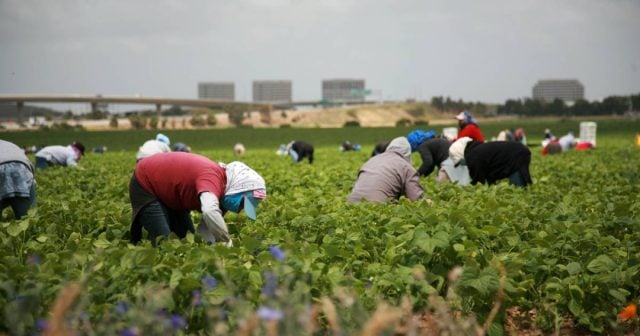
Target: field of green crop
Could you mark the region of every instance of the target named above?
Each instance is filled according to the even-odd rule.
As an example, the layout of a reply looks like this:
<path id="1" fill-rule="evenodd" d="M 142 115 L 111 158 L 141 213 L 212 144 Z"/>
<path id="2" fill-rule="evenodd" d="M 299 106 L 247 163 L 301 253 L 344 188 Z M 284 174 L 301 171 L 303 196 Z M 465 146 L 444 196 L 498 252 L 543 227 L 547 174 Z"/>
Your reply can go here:
<path id="1" fill-rule="evenodd" d="M 147 243 L 134 246 L 127 243 L 131 212 L 128 196 L 128 182 L 134 168 L 135 149 L 154 132 L 78 132 L 0 133 L 0 137 L 24 146 L 33 143 L 61 144 L 77 138 L 89 147 L 106 144 L 112 149 L 105 154 L 89 154 L 80 161 L 81 169 L 54 168 L 37 174 L 38 207 L 24 220 L 14 220 L 8 210 L 3 213 L 0 228 L 0 306 L 2 310 L 0 333 L 29 334 L 57 327 L 59 321 L 84 334 L 293 334 L 355 334 L 366 328 L 383 300 L 398 308 L 405 297 L 413 308 L 399 309 L 405 314 L 437 313 L 437 297 L 451 310 L 476 319 L 481 326 L 499 301 L 500 306 L 487 331 L 493 335 L 507 334 L 507 309 L 535 312 L 530 322 L 545 332 L 559 331 L 563 324 L 597 333 L 637 330 L 637 324 L 615 321 L 620 309 L 640 296 L 640 148 L 634 147 L 633 136 L 640 128 L 640 122 L 599 121 L 597 150 L 542 157 L 539 147 L 532 147 L 531 173 L 535 184 L 525 190 L 506 185 L 464 187 L 436 184 L 432 176 L 421 179 L 431 203 L 402 200 L 396 205 L 361 204 L 348 206 L 345 202 L 360 166 L 367 160 L 375 141 L 407 134 L 410 129 L 318 129 L 166 131 L 173 141 L 187 141 L 195 151 L 217 161 L 228 162 L 236 159 L 231 152 L 232 143 L 245 142 L 249 151 L 240 159 L 262 174 L 267 183 L 268 198 L 260 205 L 257 222 L 229 212 L 226 216 L 235 247 L 209 246 L 196 236 L 165 241 L 156 248 Z M 278 145 L 294 138 L 307 139 L 317 144 L 316 162 L 294 165 L 289 158 L 274 155 Z M 546 126 L 558 134 L 568 130 L 578 131 L 576 123 L 541 124 L 530 124 L 529 139 L 536 144 Z M 345 139 L 364 144 L 363 152 L 339 153 L 338 146 Z M 489 137 L 510 123 L 482 127 Z M 462 267 L 460 279 L 448 280 L 449 271 Z M 417 168 L 420 159 L 415 153 L 412 161 Z M 66 293 L 56 300 L 63 287 Z"/>

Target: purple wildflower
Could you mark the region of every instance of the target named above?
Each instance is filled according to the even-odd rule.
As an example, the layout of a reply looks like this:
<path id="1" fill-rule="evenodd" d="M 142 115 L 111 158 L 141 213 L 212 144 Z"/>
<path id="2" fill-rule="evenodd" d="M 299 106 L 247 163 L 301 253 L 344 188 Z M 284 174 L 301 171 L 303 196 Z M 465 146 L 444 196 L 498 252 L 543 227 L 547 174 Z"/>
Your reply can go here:
<path id="1" fill-rule="evenodd" d="M 44 319 L 40 319 L 36 322 L 36 326 L 37 330 L 41 331 L 45 331 L 48 327 L 48 321 Z"/>
<path id="2" fill-rule="evenodd" d="M 175 314 L 171 316 L 171 324 L 172 328 L 177 329 L 184 329 L 186 326 L 186 322 L 185 320 L 182 316 Z"/>
<path id="3" fill-rule="evenodd" d="M 216 278 L 208 274 L 204 276 L 201 281 L 202 283 L 205 287 L 205 289 L 210 290 L 214 289 L 217 285 L 217 281 Z"/>
<path id="4" fill-rule="evenodd" d="M 202 304 L 202 296 L 200 291 L 198 290 L 193 290 L 192 293 L 192 305 L 195 306 L 201 306 Z"/>
<path id="5" fill-rule="evenodd" d="M 119 314 L 124 314 L 128 311 L 128 307 L 125 301 L 120 301 L 116 304 L 115 309 L 115 311 Z"/>
<path id="6" fill-rule="evenodd" d="M 277 246 L 273 245 L 269 247 L 269 250 L 272 256 L 278 261 L 282 261 L 286 258 L 285 253 Z"/>
<path id="7" fill-rule="evenodd" d="M 139 331 L 137 328 L 133 327 L 132 328 L 128 328 L 124 330 L 122 330 L 119 334 L 119 336 L 136 336 L 140 335 Z"/>
<path id="8" fill-rule="evenodd" d="M 278 285 L 277 277 L 274 273 L 270 272 L 265 272 L 264 275 L 264 285 L 262 289 L 262 293 L 267 296 L 270 297 L 275 297 L 275 293 Z"/>
<path id="9" fill-rule="evenodd" d="M 280 320 L 283 318 L 283 314 L 281 310 L 265 306 L 261 306 L 258 310 L 257 313 L 258 317 L 263 320 L 271 321 L 276 320 Z"/>
<path id="10" fill-rule="evenodd" d="M 32 254 L 27 257 L 27 263 L 30 265 L 38 265 L 41 263 L 42 259 L 38 254 Z"/>

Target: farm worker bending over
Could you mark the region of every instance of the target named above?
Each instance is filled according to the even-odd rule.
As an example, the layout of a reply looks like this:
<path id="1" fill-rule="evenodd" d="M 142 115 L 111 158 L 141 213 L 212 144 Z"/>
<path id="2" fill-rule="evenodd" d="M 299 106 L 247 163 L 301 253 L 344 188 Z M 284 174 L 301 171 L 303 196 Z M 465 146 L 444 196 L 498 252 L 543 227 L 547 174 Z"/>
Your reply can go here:
<path id="1" fill-rule="evenodd" d="M 449 149 L 451 159 L 456 166 L 465 161 L 468 168 L 472 184 L 481 183 L 494 184 L 499 180 L 509 178 L 510 183 L 517 186 L 524 187 L 532 183 L 529 168 L 531 158 L 531 154 L 528 148 L 520 143 L 516 142 L 506 142 L 500 141 L 485 143 L 474 141 L 470 137 L 465 137 L 454 142 Z"/>
<path id="2" fill-rule="evenodd" d="M 436 166 L 440 169 L 442 162 L 448 158 L 449 154 L 449 147 L 451 143 L 447 139 L 441 138 L 434 138 L 436 132 L 432 131 L 426 132 L 422 130 L 414 130 L 406 137 L 411 145 L 412 152 L 418 151 L 422 159 L 422 165 L 419 167 L 418 172 L 421 176 L 427 176 L 431 174 Z"/>
<path id="3" fill-rule="evenodd" d="M 0 214 L 7 207 L 11 206 L 14 213 L 14 217 L 18 219 L 27 214 L 28 209 L 34 204 L 36 199 L 35 188 L 34 167 L 21 148 L 10 142 L 0 140 Z"/>
<path id="4" fill-rule="evenodd" d="M 405 137 L 399 137 L 392 140 L 384 153 L 375 156 L 371 158 L 360 168 L 358 176 L 352 191 L 348 197 L 347 202 L 352 203 L 356 203 L 364 199 L 368 201 L 381 203 L 391 200 L 396 200 L 404 195 L 408 198 L 414 201 L 420 199 L 423 195 L 423 189 L 419 182 L 419 176 L 417 172 L 410 163 L 411 149 L 410 145 Z"/>
<path id="5" fill-rule="evenodd" d="M 568 151 L 569 150 L 576 145 L 576 141 L 572 132 L 569 133 L 556 140 L 555 139 L 548 142 L 544 147 L 542 151 L 542 155 L 552 154 L 556 154 Z"/>
<path id="6" fill-rule="evenodd" d="M 138 161 L 156 154 L 166 152 L 170 152 L 171 150 L 169 146 L 170 144 L 170 139 L 165 135 L 161 133 L 158 133 L 155 139 L 148 140 L 140 147 L 138 152 L 136 156 L 136 160 Z"/>
<path id="7" fill-rule="evenodd" d="M 475 119 L 468 111 L 462 111 L 455 117 L 458 121 L 459 126 L 460 130 L 457 138 L 458 139 L 465 137 L 469 137 L 476 141 L 484 142 L 484 138 L 479 128 Z"/>
<path id="8" fill-rule="evenodd" d="M 84 155 L 85 149 L 84 145 L 78 142 L 75 142 L 67 146 L 48 146 L 41 149 L 35 154 L 36 160 L 36 168 L 41 169 L 45 169 L 53 165 L 69 166 L 73 167 L 77 166 L 77 161 Z"/>
<path id="9" fill-rule="evenodd" d="M 297 140 L 293 141 L 287 145 L 287 152 L 291 157 L 293 161 L 297 163 L 301 161 L 306 157 L 307 157 L 310 164 L 313 163 L 314 156 L 314 147 L 310 144 L 306 142 Z"/>
<path id="10" fill-rule="evenodd" d="M 129 191 L 132 208 L 131 243 L 138 243 L 142 238 L 142 227 L 148 231 L 148 237 L 155 245 L 156 237 L 161 236 L 167 237 L 172 232 L 182 239 L 189 232 L 194 232 L 194 228 L 190 215 L 191 210 L 201 211 L 203 215 L 197 230 L 207 242 L 225 242 L 231 247 L 231 241 L 223 215 L 227 210 L 239 213 L 242 208 L 250 219 L 255 220 L 258 202 L 266 197 L 266 188 L 264 179 L 255 171 L 242 162 L 232 162 L 227 165 L 214 162 L 207 158 L 196 154 L 180 152 L 171 152 L 154 155 L 138 162 L 129 185 Z"/>
<path id="11" fill-rule="evenodd" d="M 390 142 L 391 141 L 385 140 L 381 141 L 379 141 L 375 146 L 371 154 L 371 157 L 375 156 L 384 152 L 388 146 Z"/>
<path id="12" fill-rule="evenodd" d="M 190 146 L 189 146 L 184 143 L 180 142 L 173 144 L 173 151 L 178 152 L 191 152 L 191 150 Z"/>

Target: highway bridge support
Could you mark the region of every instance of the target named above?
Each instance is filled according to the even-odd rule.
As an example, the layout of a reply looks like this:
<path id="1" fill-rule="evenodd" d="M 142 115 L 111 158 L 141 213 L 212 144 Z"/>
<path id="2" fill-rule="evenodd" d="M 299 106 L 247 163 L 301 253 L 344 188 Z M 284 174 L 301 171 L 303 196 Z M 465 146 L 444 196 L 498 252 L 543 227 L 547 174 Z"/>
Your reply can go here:
<path id="1" fill-rule="evenodd" d="M 22 113 L 24 106 L 24 102 L 22 101 L 18 101 L 16 102 L 17 118 L 17 122 L 20 127 L 22 124 Z"/>

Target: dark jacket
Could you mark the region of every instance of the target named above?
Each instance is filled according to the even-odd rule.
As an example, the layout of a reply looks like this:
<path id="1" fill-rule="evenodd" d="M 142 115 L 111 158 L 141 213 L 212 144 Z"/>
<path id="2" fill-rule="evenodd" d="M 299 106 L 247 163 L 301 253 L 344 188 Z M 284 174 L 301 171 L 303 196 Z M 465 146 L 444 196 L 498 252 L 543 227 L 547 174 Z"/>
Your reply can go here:
<path id="1" fill-rule="evenodd" d="M 297 162 L 299 162 L 303 160 L 303 158 L 307 157 L 310 164 L 313 163 L 314 155 L 313 157 L 314 151 L 314 147 L 310 144 L 303 141 L 294 141 L 294 142 L 291 146 L 292 149 L 298 154 L 298 158 Z"/>
<path id="2" fill-rule="evenodd" d="M 499 180 L 510 177 L 514 172 L 520 172 L 526 186 L 533 183 L 529 171 L 529 166 L 531 159 L 531 153 L 529 149 L 521 143 L 500 141 L 485 143 L 473 141 L 467 144 L 464 155 L 466 163 L 468 167 L 472 182 L 472 184 L 481 183 L 495 184 Z"/>
<path id="3" fill-rule="evenodd" d="M 371 157 L 382 153 L 384 153 L 390 142 L 391 141 L 379 141 L 375 146 L 372 152 Z"/>
<path id="4" fill-rule="evenodd" d="M 440 168 L 441 163 L 449 157 L 449 147 L 451 144 L 448 140 L 440 138 L 433 138 L 425 141 L 420 144 L 417 150 L 419 152 L 422 159 L 422 165 L 418 168 L 418 173 L 423 176 L 427 176 L 432 173 L 436 166 Z"/>

